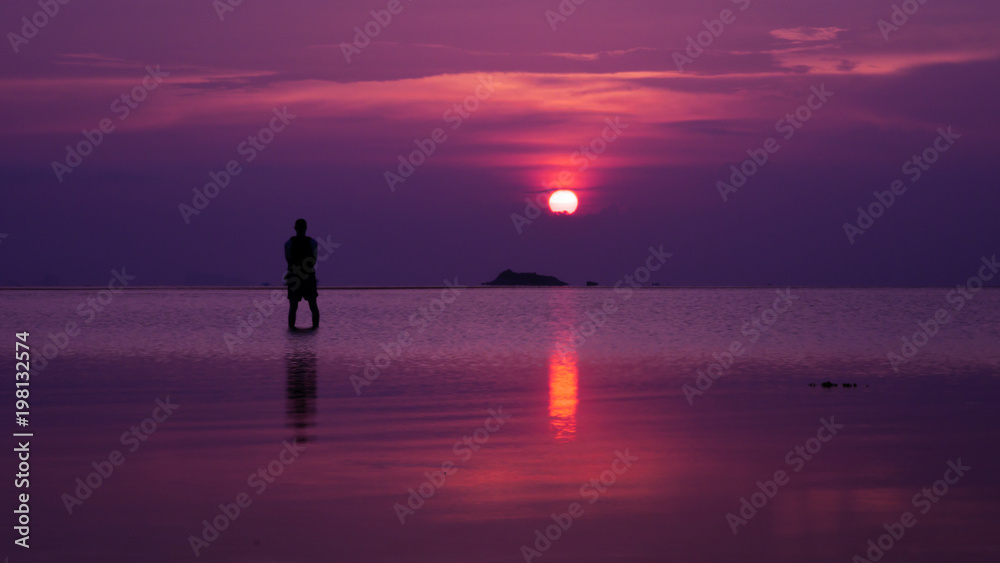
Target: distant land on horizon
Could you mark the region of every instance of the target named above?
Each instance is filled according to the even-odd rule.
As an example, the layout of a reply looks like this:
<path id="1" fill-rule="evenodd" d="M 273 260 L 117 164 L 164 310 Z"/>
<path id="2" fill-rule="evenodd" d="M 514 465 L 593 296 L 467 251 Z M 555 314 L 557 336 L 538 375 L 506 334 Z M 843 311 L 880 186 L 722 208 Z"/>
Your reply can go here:
<path id="1" fill-rule="evenodd" d="M 570 284 L 564 282 L 553 276 L 541 275 L 533 272 L 527 273 L 520 273 L 507 269 L 502 272 L 493 280 L 489 282 L 483 282 L 482 285 L 493 286 L 543 286 L 547 287 L 566 286 Z"/>

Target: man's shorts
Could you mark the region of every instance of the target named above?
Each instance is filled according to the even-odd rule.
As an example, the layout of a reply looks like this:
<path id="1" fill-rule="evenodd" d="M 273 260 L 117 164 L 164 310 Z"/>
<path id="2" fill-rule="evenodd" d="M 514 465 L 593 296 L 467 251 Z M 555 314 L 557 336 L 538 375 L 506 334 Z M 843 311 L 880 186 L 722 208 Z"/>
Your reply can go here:
<path id="1" fill-rule="evenodd" d="M 318 295 L 317 286 L 317 281 L 314 276 L 310 276 L 304 279 L 299 279 L 297 285 L 294 279 L 288 283 L 288 291 L 287 296 L 290 301 L 297 302 L 304 299 L 308 301 L 316 299 Z"/>

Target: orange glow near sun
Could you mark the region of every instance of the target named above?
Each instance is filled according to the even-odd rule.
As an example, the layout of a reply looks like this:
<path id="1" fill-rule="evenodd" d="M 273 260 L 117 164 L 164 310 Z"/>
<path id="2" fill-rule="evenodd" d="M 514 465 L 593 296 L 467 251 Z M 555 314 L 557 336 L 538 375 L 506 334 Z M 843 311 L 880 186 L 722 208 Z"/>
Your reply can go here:
<path id="1" fill-rule="evenodd" d="M 578 199 L 574 192 L 567 190 L 559 190 L 551 194 L 549 201 L 549 207 L 553 213 L 560 213 L 571 214 L 575 212 L 579 204 Z"/>
<path id="2" fill-rule="evenodd" d="M 556 351 L 550 356 L 549 377 L 549 411 L 550 423 L 555 433 L 555 439 L 559 442 L 568 442 L 575 440 L 576 428 L 576 418 L 578 383 L 578 373 L 575 355 L 571 353 L 566 354 Z"/>

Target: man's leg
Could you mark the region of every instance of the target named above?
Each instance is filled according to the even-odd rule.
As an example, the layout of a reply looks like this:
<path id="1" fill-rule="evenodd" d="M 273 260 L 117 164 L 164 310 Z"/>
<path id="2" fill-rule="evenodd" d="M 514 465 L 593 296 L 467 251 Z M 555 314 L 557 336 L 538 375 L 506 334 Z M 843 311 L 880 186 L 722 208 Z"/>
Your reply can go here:
<path id="1" fill-rule="evenodd" d="M 289 300 L 289 307 L 288 320 L 289 328 L 295 329 L 296 316 L 298 304 L 298 300 Z"/>
<path id="2" fill-rule="evenodd" d="M 308 301 L 308 302 L 312 316 L 312 328 L 318 328 L 319 324 L 319 311 L 316 297 L 314 298 Z"/>

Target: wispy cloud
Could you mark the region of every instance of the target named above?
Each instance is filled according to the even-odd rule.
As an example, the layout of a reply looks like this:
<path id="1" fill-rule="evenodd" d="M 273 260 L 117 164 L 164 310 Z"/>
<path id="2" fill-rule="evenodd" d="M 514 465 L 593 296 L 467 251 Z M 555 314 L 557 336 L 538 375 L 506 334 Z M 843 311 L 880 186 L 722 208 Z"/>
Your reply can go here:
<path id="1" fill-rule="evenodd" d="M 835 39 L 840 32 L 848 30 L 835 27 L 824 27 L 820 28 L 814 27 L 798 27 L 796 28 L 786 28 L 771 30 L 769 34 L 778 39 L 798 42 L 815 41 L 829 41 Z"/>
<path id="2" fill-rule="evenodd" d="M 132 68 L 139 66 L 138 63 L 121 58 L 107 56 L 97 53 L 65 53 L 56 56 L 55 64 L 104 68 Z"/>
<path id="3" fill-rule="evenodd" d="M 568 59 L 572 60 L 589 61 L 595 61 L 603 58 L 618 57 L 631 53 L 643 51 L 657 51 L 657 49 L 646 47 L 636 47 L 627 49 L 605 51 L 601 51 L 590 53 L 580 53 L 558 52 L 543 53 L 543 55 Z"/>

